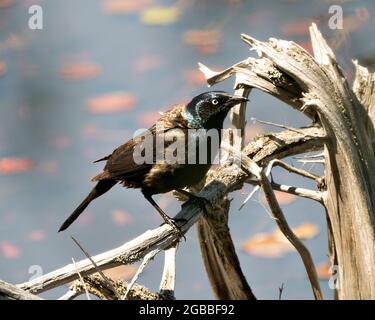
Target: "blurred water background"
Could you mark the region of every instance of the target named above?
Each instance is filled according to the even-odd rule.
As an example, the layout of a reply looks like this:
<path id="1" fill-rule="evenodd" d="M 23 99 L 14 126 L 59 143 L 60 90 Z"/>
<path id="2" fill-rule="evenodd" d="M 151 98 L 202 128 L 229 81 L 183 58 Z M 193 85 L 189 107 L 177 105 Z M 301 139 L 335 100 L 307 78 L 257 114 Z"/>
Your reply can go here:
<path id="1" fill-rule="evenodd" d="M 374 21 L 375 1 L 318 1 L 286 0 L 274 1 L 208 0 L 204 1 L 54 0 L 0 0 L 0 279 L 14 283 L 26 281 L 38 270 L 31 266 L 37 265 L 47 272 L 84 257 L 69 236 L 75 235 L 92 255 L 113 248 L 161 223 L 159 216 L 137 190 L 127 190 L 119 186 L 96 201 L 66 233 L 56 233 L 60 224 L 91 189 L 90 177 L 101 170 L 103 164 L 92 164 L 94 160 L 106 155 L 120 144 L 132 137 L 134 130 L 148 127 L 158 117 L 158 112 L 208 89 L 197 68 L 197 62 L 202 62 L 213 68 L 222 69 L 253 54 L 239 38 L 242 32 L 263 40 L 273 37 L 296 41 L 311 52 L 308 29 L 311 22 L 316 22 L 335 52 L 349 80 L 353 79 L 352 59 L 358 59 L 372 70 L 375 62 Z M 283 299 L 313 299 L 312 293 L 300 257 L 293 251 L 268 257 L 250 254 L 243 249 L 245 241 L 256 234 L 273 232 L 275 224 L 262 203 L 262 196 L 257 196 L 240 211 L 239 207 L 251 189 L 247 187 L 230 195 L 233 199 L 230 220 L 230 226 L 243 270 L 256 296 L 261 299 L 277 299 L 280 285 L 284 284 Z M 178 249 L 176 296 L 180 299 L 213 299 L 202 261 L 194 229 Z M 319 228 L 319 234 L 305 241 L 317 265 L 327 261 L 327 245 L 324 213 L 317 203 L 288 197 L 282 199 L 283 208 L 291 226 L 309 223 Z M 277 129 L 251 122 L 250 117 L 295 126 L 308 125 L 307 119 L 275 99 L 253 90 L 247 115 L 249 135 Z M 138 281 L 152 290 L 158 290 L 163 264 L 163 255 L 159 255 L 145 270 Z M 43 8 L 43 30 L 29 30 L 28 25 L 28 8 L 35 3 Z M 332 30 L 328 27 L 329 7 L 335 4 L 344 8 L 344 29 Z M 275 180 L 291 185 L 315 187 L 303 179 L 275 170 Z M 163 195 L 157 199 L 169 214 L 174 215 L 181 206 L 171 195 Z M 113 276 L 129 278 L 134 271 L 134 266 L 113 271 Z M 333 298 L 326 279 L 321 279 L 321 285 L 326 298 Z M 230 79 L 216 88 L 231 91 L 234 79 Z M 44 294 L 48 298 L 54 298 L 65 291 L 61 288 Z M 305 165 L 314 172 L 321 172 L 319 165 Z"/>

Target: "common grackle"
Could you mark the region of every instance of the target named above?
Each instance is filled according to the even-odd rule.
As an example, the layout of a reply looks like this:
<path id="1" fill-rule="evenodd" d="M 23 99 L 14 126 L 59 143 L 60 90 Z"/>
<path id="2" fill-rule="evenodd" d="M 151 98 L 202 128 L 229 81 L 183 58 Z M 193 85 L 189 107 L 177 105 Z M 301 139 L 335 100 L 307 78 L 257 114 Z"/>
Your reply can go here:
<path id="1" fill-rule="evenodd" d="M 91 179 L 97 183 L 89 194 L 60 227 L 59 231 L 63 231 L 70 226 L 93 200 L 105 193 L 118 183 L 129 188 L 140 188 L 144 196 L 162 216 L 165 222 L 173 226 L 178 233 L 182 234 L 174 222 L 157 204 L 151 196 L 167 192 L 177 190 L 188 196 L 195 196 L 181 189 L 197 184 L 207 173 L 219 148 L 221 131 L 225 117 L 230 109 L 239 103 L 247 101 L 244 97 L 231 95 L 222 91 L 212 91 L 198 95 L 185 105 L 179 104 L 163 114 L 157 123 L 152 126 L 148 131 L 152 139 L 151 161 L 138 162 L 134 156 L 137 149 L 143 147 L 147 154 L 146 135 L 139 135 L 114 150 L 112 154 L 96 161 L 107 161 L 103 171 Z M 168 161 L 166 154 L 168 146 L 182 138 L 184 142 L 184 152 L 182 161 Z M 217 131 L 219 142 L 215 144 L 203 134 L 206 139 L 205 144 L 207 153 L 202 162 L 198 140 L 202 138 L 202 133 Z M 164 148 L 158 151 L 156 145 L 158 137 L 162 138 Z M 172 136 L 176 137 L 166 142 L 165 136 Z M 165 156 L 164 162 L 159 160 L 160 153 Z"/>

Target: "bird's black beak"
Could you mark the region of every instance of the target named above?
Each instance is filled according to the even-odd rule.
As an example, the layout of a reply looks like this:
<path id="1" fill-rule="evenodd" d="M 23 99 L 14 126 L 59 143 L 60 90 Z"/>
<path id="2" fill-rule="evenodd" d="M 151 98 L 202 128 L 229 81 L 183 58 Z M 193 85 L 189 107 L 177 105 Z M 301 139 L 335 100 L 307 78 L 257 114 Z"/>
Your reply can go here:
<path id="1" fill-rule="evenodd" d="M 241 103 L 248 102 L 249 100 L 249 99 L 244 97 L 235 95 L 231 95 L 229 99 L 227 101 L 225 105 L 229 107 L 232 107 L 236 105 Z"/>

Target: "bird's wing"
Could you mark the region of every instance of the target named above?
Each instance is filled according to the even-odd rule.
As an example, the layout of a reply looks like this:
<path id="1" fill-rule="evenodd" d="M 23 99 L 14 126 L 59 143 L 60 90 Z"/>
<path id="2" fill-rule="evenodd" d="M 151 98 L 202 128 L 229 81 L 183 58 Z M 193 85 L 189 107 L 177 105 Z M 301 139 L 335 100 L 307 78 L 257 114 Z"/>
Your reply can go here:
<path id="1" fill-rule="evenodd" d="M 107 161 L 103 172 L 92 179 L 94 181 L 106 179 L 119 179 L 117 180 L 135 179 L 140 178 L 147 174 L 155 160 L 157 156 L 155 145 L 155 136 L 177 128 L 186 128 L 180 116 L 181 114 L 182 105 L 178 105 L 163 115 L 160 120 L 163 124 L 163 126 L 153 126 L 148 130 L 146 135 L 142 134 L 130 140 L 116 149 L 111 155 L 102 159 Z M 138 163 L 134 158 L 135 149 L 140 147 L 145 139 L 142 137 L 148 136 L 152 140 L 153 146 L 152 159 L 148 159 L 147 163 Z"/>
<path id="2" fill-rule="evenodd" d="M 96 176 L 92 180 L 94 181 L 108 179 L 123 179 L 140 177 L 148 172 L 151 165 L 146 163 L 137 163 L 134 159 L 134 151 L 135 147 L 141 143 L 141 137 L 139 136 L 130 140 L 113 151 L 112 155 L 102 158 L 107 161 L 103 172 Z"/>

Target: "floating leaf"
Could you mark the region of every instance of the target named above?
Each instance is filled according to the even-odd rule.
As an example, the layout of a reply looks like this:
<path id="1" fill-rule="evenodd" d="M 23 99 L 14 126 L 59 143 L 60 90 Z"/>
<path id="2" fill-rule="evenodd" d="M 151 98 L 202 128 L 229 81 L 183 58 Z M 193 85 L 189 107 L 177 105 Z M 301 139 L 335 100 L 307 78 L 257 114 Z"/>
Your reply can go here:
<path id="1" fill-rule="evenodd" d="M 42 163 L 41 163 L 40 167 L 43 173 L 48 174 L 56 173 L 58 170 L 58 163 L 56 161 L 52 161 L 46 161 Z"/>
<path id="2" fill-rule="evenodd" d="M 152 126 L 161 116 L 158 112 L 145 112 L 141 114 L 138 119 L 139 124 L 143 126 L 148 127 Z"/>
<path id="3" fill-rule="evenodd" d="M 316 23 L 317 21 L 313 19 L 304 19 L 302 20 L 292 21 L 285 24 L 281 26 L 281 31 L 284 35 L 291 36 L 295 36 L 308 35 L 309 33 L 309 27 L 313 24 L 311 23 Z"/>
<path id="4" fill-rule="evenodd" d="M 79 61 L 81 62 L 69 63 L 68 63 L 62 66 L 59 72 L 61 76 L 65 79 L 73 80 L 77 80 L 90 79 L 96 77 L 100 72 L 100 68 L 96 63 L 88 61 Z"/>
<path id="5" fill-rule="evenodd" d="M 284 236 L 279 229 L 277 229 L 270 233 L 260 233 L 256 235 L 245 241 L 242 245 L 242 247 L 246 252 L 257 256 L 271 258 L 276 257 L 280 257 L 286 253 L 295 250 L 295 249 Z M 302 240 L 311 239 L 319 233 L 319 230 L 317 226 L 311 223 L 305 223 L 292 229 L 296 236 Z"/>
<path id="6" fill-rule="evenodd" d="M 360 7 L 355 9 L 355 14 L 358 19 L 363 22 L 368 20 L 370 16 L 370 14 L 367 8 L 363 7 Z"/>
<path id="7" fill-rule="evenodd" d="M 90 99 L 87 104 L 89 111 L 93 113 L 106 113 L 126 111 L 132 109 L 135 104 L 135 98 L 131 94 L 124 92 L 113 92 L 115 93 L 110 93 Z"/>
<path id="8" fill-rule="evenodd" d="M 39 230 L 35 230 L 35 231 L 30 232 L 27 237 L 28 240 L 33 241 L 41 241 L 45 239 L 45 233 L 43 231 Z"/>
<path id="9" fill-rule="evenodd" d="M 0 60 L 0 77 L 5 75 L 6 71 L 6 63 L 4 61 Z"/>
<path id="10" fill-rule="evenodd" d="M 200 70 L 196 69 L 192 69 L 184 72 L 184 75 L 185 79 L 189 85 L 195 85 L 200 86 L 208 84 L 204 75 Z"/>
<path id="11" fill-rule="evenodd" d="M 0 252 L 7 258 L 12 259 L 17 258 L 21 255 L 21 251 L 19 248 L 19 247 L 12 243 L 7 241 L 5 241 L 0 243 Z"/>
<path id="12" fill-rule="evenodd" d="M 141 16 L 140 18 L 142 23 L 150 25 L 168 25 L 173 23 L 177 21 L 180 13 L 178 8 L 174 6 L 164 7 L 155 6 L 144 11 L 142 11 Z"/>
<path id="13" fill-rule="evenodd" d="M 264 132 L 264 128 L 262 126 L 255 124 L 253 124 L 249 126 L 246 126 L 245 131 L 245 144 L 249 143 L 250 141 L 256 137 Z"/>
<path id="14" fill-rule="evenodd" d="M 217 29 L 195 29 L 186 31 L 183 35 L 183 40 L 186 44 L 191 45 L 195 47 L 199 53 L 204 54 L 211 54 L 217 52 L 219 46 L 222 38 L 222 34 L 220 30 L 216 28 Z"/>
<path id="15" fill-rule="evenodd" d="M 110 14 L 120 14 L 127 13 L 138 12 L 145 9 L 151 5 L 152 1 L 150 0 L 104 0 L 103 5 L 104 11 Z"/>
<path id="16" fill-rule="evenodd" d="M 275 191 L 275 195 L 279 204 L 282 205 L 287 205 L 297 200 L 297 196 L 288 193 L 277 191 Z M 263 194 L 261 199 L 262 203 L 267 204 L 267 201 L 265 195 Z"/>
<path id="17" fill-rule="evenodd" d="M 321 279 L 323 279 L 328 280 L 332 275 L 330 271 L 331 265 L 332 264 L 328 261 L 327 261 L 320 264 L 316 267 L 318 277 Z"/>
<path id="18" fill-rule="evenodd" d="M 0 158 L 0 174 L 12 174 L 24 172 L 31 170 L 34 166 L 34 162 L 29 158 L 22 158 L 13 157 L 9 158 Z"/>
<path id="19" fill-rule="evenodd" d="M 70 145 L 70 141 L 68 137 L 66 136 L 58 136 L 50 139 L 50 141 L 51 145 L 58 149 L 64 149 Z"/>
<path id="20" fill-rule="evenodd" d="M 0 8 L 6 8 L 11 6 L 15 4 L 15 0 L 0 0 Z"/>
<path id="21" fill-rule="evenodd" d="M 122 210 L 118 209 L 114 210 L 111 215 L 112 219 L 112 221 L 117 225 L 121 225 L 119 226 L 126 225 L 132 223 L 133 220 L 131 216 L 126 212 Z"/>
<path id="22" fill-rule="evenodd" d="M 110 269 L 103 271 L 106 276 L 113 280 L 129 280 L 133 277 L 137 270 L 137 267 L 133 265 L 124 265 L 122 266 L 121 266 Z"/>
<path id="23" fill-rule="evenodd" d="M 307 41 L 297 43 L 307 51 L 310 53 L 313 53 L 313 49 L 311 40 L 307 40 Z"/>
<path id="24" fill-rule="evenodd" d="M 133 67 L 135 72 L 138 73 L 143 73 L 150 70 L 154 69 L 158 67 L 162 64 L 162 60 L 161 57 L 154 55 L 148 55 L 135 59 Z"/>
<path id="25" fill-rule="evenodd" d="M 6 38 L 5 43 L 5 47 L 10 50 L 20 51 L 21 50 L 25 47 L 26 43 L 26 39 L 22 36 L 21 35 L 12 33 Z"/>

